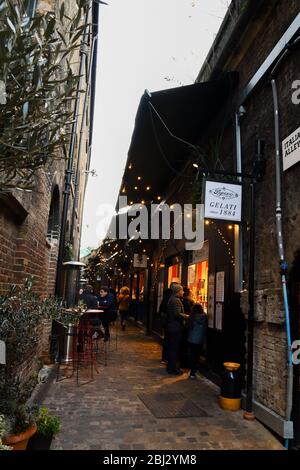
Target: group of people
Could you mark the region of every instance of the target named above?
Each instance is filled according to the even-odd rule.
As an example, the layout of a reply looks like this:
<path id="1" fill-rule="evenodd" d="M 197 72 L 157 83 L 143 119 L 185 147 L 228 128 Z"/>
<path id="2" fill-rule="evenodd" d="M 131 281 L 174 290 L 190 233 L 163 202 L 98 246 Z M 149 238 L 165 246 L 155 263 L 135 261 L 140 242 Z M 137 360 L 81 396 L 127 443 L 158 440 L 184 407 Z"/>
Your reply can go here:
<path id="1" fill-rule="evenodd" d="M 207 330 L 207 317 L 201 305 L 193 301 L 187 288 L 183 288 L 180 284 L 174 282 L 170 284 L 170 288 L 165 290 L 161 304 L 159 308 L 159 314 L 164 333 L 162 356 L 162 362 L 167 364 L 167 373 L 174 375 L 179 375 L 183 373 L 178 366 L 181 348 L 185 331 L 187 334 L 187 343 L 189 351 L 190 363 L 190 379 L 195 379 L 198 368 L 198 363 L 202 348 L 205 342 Z"/>
<path id="2" fill-rule="evenodd" d="M 124 286 L 120 289 L 120 293 L 117 295 L 115 291 L 105 286 L 100 288 L 99 294 L 95 296 L 92 285 L 86 285 L 84 289 L 79 292 L 79 301 L 83 302 L 88 310 L 103 310 L 101 317 L 96 315 L 91 319 L 95 322 L 101 323 L 104 328 L 104 340 L 108 341 L 110 334 L 109 329 L 109 325 L 117 319 L 117 312 L 119 309 L 121 320 L 121 328 L 125 330 L 127 317 L 128 318 L 130 302 L 130 292 L 128 287 Z"/>

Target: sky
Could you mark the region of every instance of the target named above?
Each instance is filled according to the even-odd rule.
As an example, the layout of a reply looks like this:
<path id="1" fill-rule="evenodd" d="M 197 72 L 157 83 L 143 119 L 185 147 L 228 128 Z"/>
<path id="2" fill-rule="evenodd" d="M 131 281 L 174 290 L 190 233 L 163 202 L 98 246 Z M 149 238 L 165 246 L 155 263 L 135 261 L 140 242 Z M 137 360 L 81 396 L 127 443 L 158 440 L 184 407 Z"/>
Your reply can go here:
<path id="1" fill-rule="evenodd" d="M 95 111 L 91 166 L 96 172 L 97 176 L 89 176 L 85 201 L 82 236 L 82 248 L 99 246 L 105 224 L 109 216 L 108 206 L 115 207 L 126 162 L 138 106 L 145 89 L 150 92 L 194 83 L 219 28 L 230 2 L 226 0 L 106 0 L 109 6 L 100 5 L 98 56 Z"/>

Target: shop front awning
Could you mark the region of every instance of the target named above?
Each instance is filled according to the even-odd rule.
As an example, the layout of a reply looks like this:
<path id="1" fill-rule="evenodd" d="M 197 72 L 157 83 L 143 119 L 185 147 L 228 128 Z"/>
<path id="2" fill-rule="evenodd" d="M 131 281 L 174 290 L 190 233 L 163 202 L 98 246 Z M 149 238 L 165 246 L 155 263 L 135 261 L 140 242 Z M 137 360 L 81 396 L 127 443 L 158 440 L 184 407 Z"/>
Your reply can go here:
<path id="1" fill-rule="evenodd" d="M 228 100 L 237 84 L 237 72 L 228 72 L 217 80 L 149 93 L 146 91 L 142 97 L 138 109 L 126 166 L 122 183 L 121 191 L 128 196 L 128 200 L 139 202 L 144 199 L 149 200 L 164 189 L 168 183 L 183 169 L 193 148 L 182 140 L 194 145 L 200 142 L 212 121 L 218 114 Z"/>

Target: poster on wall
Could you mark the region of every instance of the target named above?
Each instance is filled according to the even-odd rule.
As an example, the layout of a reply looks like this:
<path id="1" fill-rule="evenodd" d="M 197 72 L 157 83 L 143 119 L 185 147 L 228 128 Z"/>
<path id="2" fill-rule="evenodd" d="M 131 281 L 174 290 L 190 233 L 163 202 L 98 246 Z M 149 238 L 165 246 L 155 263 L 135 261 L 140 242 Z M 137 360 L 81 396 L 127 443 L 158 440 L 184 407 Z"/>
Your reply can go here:
<path id="1" fill-rule="evenodd" d="M 5 365 L 6 363 L 6 345 L 4 341 L 0 340 L 0 364 Z"/>
<path id="2" fill-rule="evenodd" d="M 165 282 L 161 281 L 158 283 L 158 287 L 157 304 L 157 311 L 158 313 L 159 309 L 161 303 L 163 299 L 164 283 Z"/>
<path id="3" fill-rule="evenodd" d="M 221 271 L 223 272 L 217 272 L 216 277 L 216 302 L 224 302 L 224 297 L 225 279 L 225 272 Z"/>
<path id="4" fill-rule="evenodd" d="M 221 331 L 223 328 L 223 303 L 216 303 L 216 308 L 215 315 L 216 321 L 215 325 L 216 329 Z"/>
<path id="5" fill-rule="evenodd" d="M 214 312 L 215 292 L 215 276 L 211 274 L 210 276 L 209 274 L 208 287 L 208 306 L 207 315 L 208 323 L 208 327 L 213 328 L 214 326 Z"/>

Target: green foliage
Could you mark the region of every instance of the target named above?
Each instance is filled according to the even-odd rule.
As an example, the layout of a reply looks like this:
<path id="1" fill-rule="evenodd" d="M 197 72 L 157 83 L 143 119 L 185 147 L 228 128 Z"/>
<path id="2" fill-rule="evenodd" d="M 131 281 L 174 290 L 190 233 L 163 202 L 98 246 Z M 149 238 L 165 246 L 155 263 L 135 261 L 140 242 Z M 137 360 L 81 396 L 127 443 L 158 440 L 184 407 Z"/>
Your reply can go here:
<path id="1" fill-rule="evenodd" d="M 57 416 L 49 415 L 48 410 L 46 407 L 41 407 L 39 411 L 39 415 L 37 421 L 38 433 L 43 435 L 46 436 L 53 436 L 59 433 L 60 429 L 60 420 Z"/>
<path id="2" fill-rule="evenodd" d="M 65 262 L 70 261 L 73 259 L 73 245 L 70 243 L 66 243 L 64 249 L 64 260 Z"/>
<path id="3" fill-rule="evenodd" d="M 5 416 L 5 420 L 9 423 L 9 432 L 5 435 L 14 434 L 19 434 L 25 431 L 30 427 L 36 424 L 38 416 L 38 405 L 31 406 L 21 403 L 15 400 L 1 400 L 0 407 L 0 412 Z"/>
<path id="4" fill-rule="evenodd" d="M 66 157 L 73 119 L 72 103 L 75 99 L 79 76 L 75 74 L 71 63 L 74 53 L 78 51 L 85 29 L 82 19 L 88 0 L 77 2 L 79 9 L 73 18 L 68 17 L 63 3 L 58 17 L 52 12 L 36 13 L 35 17 L 30 21 L 26 14 L 23 0 L 1 0 L 0 5 L 0 189 L 18 188 L 34 189 L 36 171 L 55 159 Z"/>

